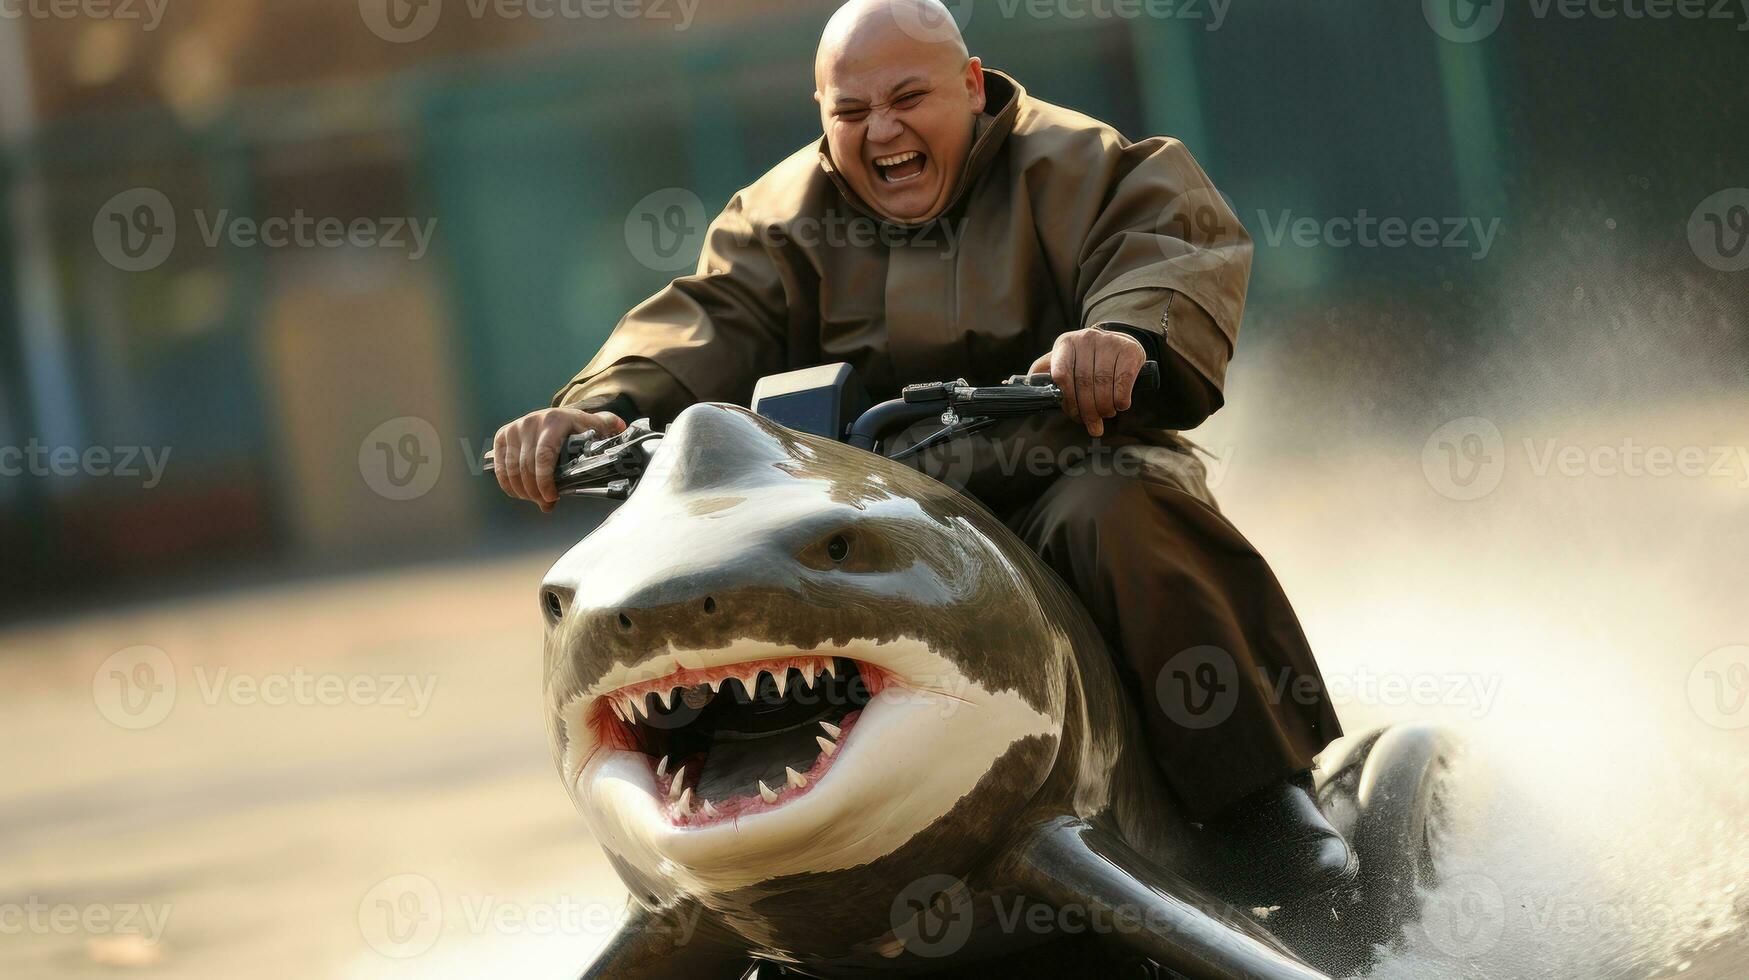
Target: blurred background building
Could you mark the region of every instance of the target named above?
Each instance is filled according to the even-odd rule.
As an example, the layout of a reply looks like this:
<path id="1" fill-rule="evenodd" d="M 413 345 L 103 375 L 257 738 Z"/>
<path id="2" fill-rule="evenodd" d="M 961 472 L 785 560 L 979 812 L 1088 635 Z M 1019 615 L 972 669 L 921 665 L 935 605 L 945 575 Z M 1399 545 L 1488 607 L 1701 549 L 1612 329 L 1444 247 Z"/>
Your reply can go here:
<path id="1" fill-rule="evenodd" d="M 596 348 L 621 314 L 673 274 L 642 264 L 626 243 L 631 212 L 654 192 L 686 187 L 710 209 L 819 131 L 810 90 L 812 49 L 830 0 L 705 0 L 689 24 L 678 1 L 646 4 L 641 19 L 505 16 L 462 0 L 405 6 L 406 17 L 433 16 L 391 40 L 370 26 L 382 0 L 166 0 L 159 22 L 32 16 L 0 18 L 0 187 L 0 445 L 169 450 L 161 483 L 92 474 L 0 479 L 0 547 L 6 556 L 5 608 L 81 605 L 123 592 L 459 553 L 552 530 L 504 503 L 469 464 L 501 423 L 542 404 Z M 1328 381 L 1356 358 L 1393 357 L 1430 375 L 1490 363 L 1490 342 L 1522 325 L 1489 284 L 1559 273 L 1565 253 L 1595 268 L 1600 252 L 1627 274 L 1552 304 L 1578 331 L 1620 332 L 1607 293 L 1661 268 L 1695 283 L 1683 329 L 1716 331 L 1728 277 L 1695 263 L 1683 237 L 1696 201 L 1749 180 L 1743 33 L 1699 20 L 1647 28 L 1596 18 L 1459 45 L 1431 30 L 1421 5 L 1397 0 L 1182 5 L 1178 18 L 1065 15 L 1009 14 L 1015 3 L 958 3 L 973 50 L 1044 98 L 1092 113 L 1132 135 L 1173 134 L 1186 141 L 1260 241 L 1249 340 L 1299 331 L 1319 356 L 1305 367 Z M 1450 249 L 1299 248 L 1267 238 L 1255 217 L 1354 215 L 1508 217 L 1487 261 Z M 428 252 L 383 247 L 267 248 L 207 243 L 214 219 L 297 217 L 436 222 Z M 137 187 L 161 191 L 180 223 L 168 256 L 146 272 L 121 269 L 100 248 L 108 204 Z M 431 489 L 407 501 L 371 489 L 362 456 L 401 454 L 408 417 L 430 424 L 403 463 L 442 466 Z M 1399 392 L 1355 391 L 1363 406 L 1417 397 L 1412 383 Z M 1716 384 L 1741 379 L 1741 363 L 1720 363 Z M 1707 339 L 1743 354 L 1743 333 Z"/>

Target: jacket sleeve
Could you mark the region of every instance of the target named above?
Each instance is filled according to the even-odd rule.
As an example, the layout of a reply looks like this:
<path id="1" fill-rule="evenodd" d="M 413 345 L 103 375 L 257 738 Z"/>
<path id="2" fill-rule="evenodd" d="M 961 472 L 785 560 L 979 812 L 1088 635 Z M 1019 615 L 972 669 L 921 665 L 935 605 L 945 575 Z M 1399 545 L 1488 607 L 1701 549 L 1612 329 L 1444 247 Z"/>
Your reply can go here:
<path id="1" fill-rule="evenodd" d="M 1253 249 L 1251 239 L 1228 204 L 1178 140 L 1157 138 L 1109 150 L 1109 194 L 1087 235 L 1079 259 L 1082 326 L 1121 330 L 1138 336 L 1160 358 L 1164 382 L 1160 394 L 1135 399 L 1136 422 L 1174 428 L 1192 428 L 1221 406 L 1225 376 L 1242 317 Z"/>
<path id="2" fill-rule="evenodd" d="M 554 397 L 553 404 L 594 410 L 634 408 L 660 424 L 671 420 L 685 408 L 699 401 L 723 401 L 746 405 L 757 378 L 782 371 L 786 363 L 788 306 L 780 264 L 745 213 L 742 195 L 737 195 L 709 228 L 696 273 L 676 280 L 625 315 L 592 361 Z"/>

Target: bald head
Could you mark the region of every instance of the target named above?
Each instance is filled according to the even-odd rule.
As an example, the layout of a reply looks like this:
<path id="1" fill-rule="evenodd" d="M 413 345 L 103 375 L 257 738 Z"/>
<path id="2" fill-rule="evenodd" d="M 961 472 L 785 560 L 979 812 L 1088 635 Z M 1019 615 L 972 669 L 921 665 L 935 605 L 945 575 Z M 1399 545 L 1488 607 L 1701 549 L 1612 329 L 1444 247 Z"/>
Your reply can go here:
<path id="1" fill-rule="evenodd" d="M 970 150 L 977 116 L 986 108 L 982 64 L 970 55 L 952 13 L 938 0 L 851 0 L 835 13 L 823 34 L 816 59 L 816 92 L 829 151 L 835 167 L 861 200 L 889 219 L 909 224 L 936 218 L 951 202 Z"/>
<path id="2" fill-rule="evenodd" d="M 916 57 L 951 62 L 956 68 L 969 60 L 969 51 L 954 16 L 940 0 L 850 0 L 835 13 L 824 30 L 816 57 L 816 82 L 834 64 L 861 51 L 895 42 L 910 48 Z"/>

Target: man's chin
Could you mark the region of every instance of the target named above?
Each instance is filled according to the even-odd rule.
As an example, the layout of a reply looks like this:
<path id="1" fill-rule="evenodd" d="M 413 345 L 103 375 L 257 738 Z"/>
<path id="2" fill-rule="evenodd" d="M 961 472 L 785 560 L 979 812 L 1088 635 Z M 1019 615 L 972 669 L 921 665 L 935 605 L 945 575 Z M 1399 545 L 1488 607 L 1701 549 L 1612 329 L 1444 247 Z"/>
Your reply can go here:
<path id="1" fill-rule="evenodd" d="M 933 189 L 918 188 L 914 191 L 906 190 L 877 193 L 871 203 L 882 216 L 891 221 L 909 224 L 921 223 L 933 219 L 941 210 L 938 193 Z"/>

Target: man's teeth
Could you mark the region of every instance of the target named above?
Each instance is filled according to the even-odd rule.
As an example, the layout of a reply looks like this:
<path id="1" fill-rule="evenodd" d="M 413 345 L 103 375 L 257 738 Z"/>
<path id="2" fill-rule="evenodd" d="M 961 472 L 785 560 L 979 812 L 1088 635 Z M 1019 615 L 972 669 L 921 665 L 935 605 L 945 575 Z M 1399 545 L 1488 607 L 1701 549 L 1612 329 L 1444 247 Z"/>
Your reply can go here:
<path id="1" fill-rule="evenodd" d="M 882 158 L 877 158 L 873 161 L 878 167 L 892 167 L 920 157 L 921 153 L 917 151 L 909 151 L 904 153 Z"/>

